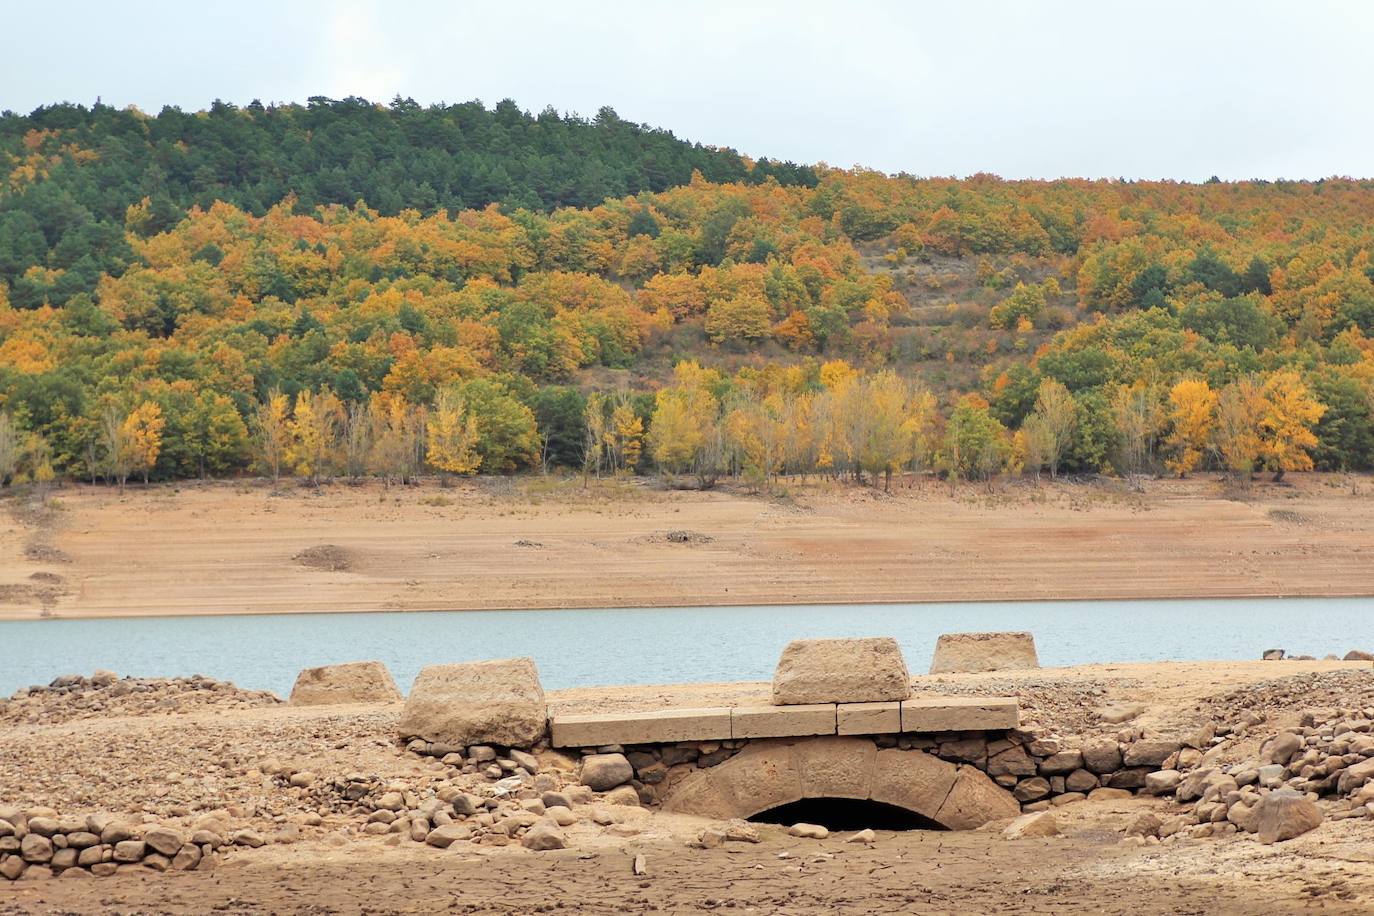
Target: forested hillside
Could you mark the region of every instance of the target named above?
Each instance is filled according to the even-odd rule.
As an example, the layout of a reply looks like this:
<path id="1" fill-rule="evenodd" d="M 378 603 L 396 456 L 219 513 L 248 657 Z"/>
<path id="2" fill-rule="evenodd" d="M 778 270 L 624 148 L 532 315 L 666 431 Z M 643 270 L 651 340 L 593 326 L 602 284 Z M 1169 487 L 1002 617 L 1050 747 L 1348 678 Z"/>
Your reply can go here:
<path id="1" fill-rule="evenodd" d="M 779 473 L 842 473 L 875 480 L 907 468 L 934 468 L 968 478 L 1007 472 L 1181 473 L 1216 467 L 1245 480 L 1258 469 L 1369 468 L 1374 457 L 1374 227 L 1374 182 L 1339 180 L 1309 183 L 1010 182 L 983 175 L 960 181 L 752 162 L 602 116 L 591 124 L 505 107 L 383 108 L 355 102 L 159 115 L 57 108 L 1 121 L 8 176 L 0 218 L 0 475 L 22 480 L 62 474 L 116 479 L 259 473 L 309 476 L 502 473 L 555 464 L 599 473 L 664 471 L 709 482 L 726 473 L 765 483 Z"/>

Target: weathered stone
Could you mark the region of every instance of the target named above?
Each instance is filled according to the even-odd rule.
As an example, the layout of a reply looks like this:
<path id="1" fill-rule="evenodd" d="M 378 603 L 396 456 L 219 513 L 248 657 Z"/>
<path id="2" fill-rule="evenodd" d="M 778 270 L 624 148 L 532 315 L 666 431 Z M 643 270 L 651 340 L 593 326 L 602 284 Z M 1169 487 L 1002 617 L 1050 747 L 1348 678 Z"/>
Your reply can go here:
<path id="1" fill-rule="evenodd" d="M 947 797 L 933 818 L 943 826 L 953 830 L 972 829 L 990 821 L 1014 817 L 1020 813 L 1020 805 L 1010 793 L 996 784 L 982 771 L 970 766 L 962 766 L 959 770 Z"/>
<path id="2" fill-rule="evenodd" d="M 574 714 L 554 716 L 551 721 L 552 744 L 556 747 L 599 747 L 608 745 L 651 744 L 718 739 L 727 741 L 732 735 L 731 709 L 726 707 L 668 709 L 639 713 L 592 714 Z"/>
<path id="3" fill-rule="evenodd" d="M 1285 650 L 1281 648 L 1274 648 L 1263 650 L 1261 658 L 1266 661 L 1277 660 L 1282 660 L 1285 655 Z"/>
<path id="4" fill-rule="evenodd" d="M 424 840 L 427 845 L 438 848 L 444 849 L 456 842 L 469 839 L 472 834 L 471 828 L 457 823 L 445 826 L 437 827 L 427 833 Z"/>
<path id="5" fill-rule="evenodd" d="M 1298 836 L 1319 826 L 1323 819 L 1323 814 L 1314 802 L 1305 796 L 1290 790 L 1280 789 L 1263 796 L 1256 807 L 1256 833 L 1261 843 L 1270 844 Z"/>
<path id="6" fill-rule="evenodd" d="M 204 855 L 202 850 L 194 844 L 188 843 L 172 858 L 171 866 L 173 870 L 182 871 L 195 870 L 200 864 Z"/>
<path id="7" fill-rule="evenodd" d="M 619 806 L 639 806 L 642 800 L 638 792 L 632 785 L 622 785 L 607 792 L 603 798 L 607 804 Z"/>
<path id="8" fill-rule="evenodd" d="M 1173 754 L 1177 752 L 1181 744 L 1177 739 L 1154 738 L 1145 738 L 1129 744 L 1123 756 L 1123 764 L 1128 767 L 1144 766 L 1151 767 L 1159 767 Z"/>
<path id="9" fill-rule="evenodd" d="M 1113 788 L 1104 786 L 1091 790 L 1088 794 L 1088 799 L 1092 801 L 1103 801 L 1128 799 L 1133 797 L 1133 793 L 1125 789 Z"/>
<path id="10" fill-rule="evenodd" d="M 143 839 L 146 844 L 156 852 L 169 857 L 176 855 L 185 843 L 185 837 L 177 831 L 164 827 L 156 827 L 145 832 Z"/>
<path id="11" fill-rule="evenodd" d="M 910 697 L 910 679 L 900 648 L 895 639 L 888 637 L 855 639 L 810 639 L 793 641 L 783 651 L 773 677 L 773 701 L 775 705 L 790 705 L 900 701 Z"/>
<path id="12" fill-rule="evenodd" d="M 1034 759 L 1030 757 L 1022 746 L 1014 745 L 994 755 L 990 753 L 987 765 L 987 774 L 994 777 L 1002 775 L 1023 776 L 1029 776 L 1036 775 L 1037 769 Z"/>
<path id="13" fill-rule="evenodd" d="M 871 845 L 876 842 L 876 834 L 872 829 L 867 828 L 858 831 L 847 838 L 844 842 L 851 843 L 856 843 L 866 845 Z"/>
<path id="14" fill-rule="evenodd" d="M 1149 767 L 1131 767 L 1116 771 L 1107 776 L 1107 785 L 1112 788 L 1127 789 L 1138 789 L 1144 787 L 1147 774 L 1152 771 Z"/>
<path id="15" fill-rule="evenodd" d="M 1078 750 L 1066 750 L 1057 753 L 1047 758 L 1040 763 L 1038 768 L 1041 775 L 1047 776 L 1056 775 L 1066 775 L 1083 766 L 1084 761 L 1082 752 Z"/>
<path id="16" fill-rule="evenodd" d="M 875 801 L 908 809 L 935 820 L 941 806 L 947 799 L 960 771 L 952 764 L 919 751 L 905 751 L 898 749 L 885 749 L 877 752 L 875 757 L 871 797 Z M 1013 806 L 1016 801 L 1007 795 Z"/>
<path id="17" fill-rule="evenodd" d="M 736 818 L 728 821 L 724 827 L 724 839 L 728 842 L 743 842 L 753 844 L 761 843 L 761 837 L 756 827 L 744 820 Z"/>
<path id="18" fill-rule="evenodd" d="M 12 855 L 0 858 L 0 876 L 12 881 L 20 878 L 26 868 L 26 864 L 20 856 Z"/>
<path id="19" fill-rule="evenodd" d="M 1023 814 L 1015 819 L 1003 831 L 1003 838 L 1011 840 L 1053 836 L 1059 834 L 1059 828 L 1052 814 L 1045 812 Z"/>
<path id="20" fill-rule="evenodd" d="M 430 741 L 466 746 L 477 744 L 496 744 L 508 747 L 530 747 L 543 737 L 547 726 L 545 697 L 534 662 L 529 657 L 458 664 L 427 666 L 417 677 L 402 713 L 398 729 L 402 738 L 420 737 Z"/>
<path id="21" fill-rule="evenodd" d="M 837 723 L 836 705 L 831 703 L 782 706 L 767 706 L 735 707 L 730 710 L 731 718 L 730 736 L 735 739 L 832 735 L 836 733 Z"/>
<path id="22" fill-rule="evenodd" d="M 829 835 L 828 829 L 823 826 L 819 825 L 804 823 L 797 823 L 788 828 L 788 834 L 794 837 L 814 839 L 826 839 Z"/>
<path id="23" fill-rule="evenodd" d="M 133 863 L 141 861 L 145 856 L 147 848 L 143 840 L 125 840 L 114 844 L 113 853 L 113 861 L 119 863 Z"/>
<path id="24" fill-rule="evenodd" d="M 797 750 L 793 745 L 768 742 L 753 742 L 716 769 L 716 776 L 723 793 L 732 803 L 734 817 L 750 817 L 760 812 L 798 801 L 802 796 L 801 766 Z"/>
<path id="25" fill-rule="evenodd" d="M 315 705 L 378 703 L 393 703 L 402 701 L 402 696 L 385 665 L 379 661 L 362 661 L 304 669 L 298 676 L 291 692 L 289 702 L 296 706 Z"/>
<path id="26" fill-rule="evenodd" d="M 1014 798 L 1023 803 L 1037 800 L 1044 797 L 1050 793 L 1050 785 L 1047 779 L 1038 776 L 1020 780 L 1015 786 L 1012 793 Z"/>
<path id="27" fill-rule="evenodd" d="M 1133 819 L 1127 827 L 1125 832 L 1127 836 L 1158 836 L 1162 823 L 1161 819 L 1155 814 L 1151 812 L 1142 812 Z"/>
<path id="28" fill-rule="evenodd" d="M 581 783 L 596 791 L 606 791 L 628 782 L 634 777 L 634 772 L 627 758 L 622 754 L 596 754 L 583 758 L 580 779 Z"/>
<path id="29" fill-rule="evenodd" d="M 986 632 L 972 633 L 942 634 L 937 641 L 930 670 L 930 674 L 968 672 L 981 672 L 1035 668 L 1039 667 L 1033 636 L 1028 632 Z"/>
<path id="30" fill-rule="evenodd" d="M 1122 764 L 1122 757 L 1118 743 L 1114 739 L 1106 738 L 1097 738 L 1084 741 L 1081 750 L 1085 768 L 1094 773 L 1100 775 L 1110 773 L 1120 768 Z"/>
<path id="31" fill-rule="evenodd" d="M 873 741 L 849 737 L 826 738 L 800 742 L 794 746 L 800 776 L 802 797 L 868 799 L 872 790 L 871 781 L 877 749 Z"/>
<path id="32" fill-rule="evenodd" d="M 47 863 L 52 859 L 54 852 L 54 846 L 51 838 L 35 833 L 29 833 L 21 839 L 20 853 L 24 861 L 33 864 Z"/>
<path id="33" fill-rule="evenodd" d="M 1374 779 L 1374 756 L 1351 766 L 1344 770 L 1338 778 L 1337 787 L 1338 793 L 1343 795 L 1348 794 L 1366 784 L 1370 779 Z"/>
<path id="34" fill-rule="evenodd" d="M 1261 747 L 1260 754 L 1261 761 L 1265 764 L 1277 764 L 1286 765 L 1289 761 L 1304 745 L 1302 737 L 1291 732 L 1281 732 L 1264 742 Z"/>
<path id="35" fill-rule="evenodd" d="M 1179 786 L 1183 775 L 1176 770 L 1167 769 L 1149 773 L 1145 777 L 1145 790 L 1148 795 L 1163 795 L 1173 791 Z"/>
<path id="36" fill-rule="evenodd" d="M 579 821 L 579 816 L 568 807 L 560 806 L 553 806 L 547 808 L 545 812 L 546 816 L 559 826 L 564 827 L 573 825 Z"/>
<path id="37" fill-rule="evenodd" d="M 1137 717 L 1145 712 L 1145 707 L 1138 703 L 1117 703 L 1100 708 L 1097 712 L 1099 720 L 1108 724 L 1121 724 Z"/>
<path id="38" fill-rule="evenodd" d="M 871 702 L 867 703 L 842 703 L 837 706 L 837 735 L 861 735 L 894 734 L 901 731 L 901 704 L 897 702 Z"/>
<path id="39" fill-rule="evenodd" d="M 1374 661 L 1374 653 L 1358 650 L 1349 650 L 1342 659 L 1346 661 Z"/>
<path id="40" fill-rule="evenodd" d="M 100 843 L 100 839 L 98 835 L 85 831 L 77 831 L 66 834 L 67 845 L 72 848 L 79 849 L 83 849 L 95 846 Z"/>
<path id="41" fill-rule="evenodd" d="M 901 729 L 904 733 L 928 733 L 970 731 L 1000 731 L 1016 728 L 1019 723 L 1019 705 L 1014 697 L 944 697 L 932 698 L 922 697 L 903 701 L 901 713 L 902 720 Z"/>
<path id="42" fill-rule="evenodd" d="M 1065 786 L 1068 791 L 1088 793 L 1099 787 L 1100 783 L 1098 777 L 1087 770 L 1080 768 L 1069 774 L 1065 779 Z"/>

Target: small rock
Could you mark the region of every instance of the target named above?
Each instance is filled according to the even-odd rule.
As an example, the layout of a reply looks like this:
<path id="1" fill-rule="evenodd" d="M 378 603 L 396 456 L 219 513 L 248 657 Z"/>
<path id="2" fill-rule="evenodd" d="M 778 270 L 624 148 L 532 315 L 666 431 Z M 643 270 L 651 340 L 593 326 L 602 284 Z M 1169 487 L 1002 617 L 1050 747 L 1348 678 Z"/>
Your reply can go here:
<path id="1" fill-rule="evenodd" d="M 1179 771 L 1170 769 L 1148 773 L 1145 778 L 1145 793 L 1152 795 L 1165 795 L 1177 789 L 1182 779 L 1182 775 Z"/>
<path id="2" fill-rule="evenodd" d="M 183 835 L 176 831 L 165 827 L 156 827 L 144 833 L 143 841 L 156 852 L 168 857 L 176 856 L 186 841 Z"/>
<path id="3" fill-rule="evenodd" d="M 1143 837 L 1158 836 L 1162 822 L 1158 816 L 1151 812 L 1143 812 L 1135 817 L 1128 825 L 1125 831 L 1126 836 L 1139 836 Z"/>
<path id="4" fill-rule="evenodd" d="M 870 845 L 876 842 L 876 835 L 874 831 L 866 828 L 855 833 L 846 839 L 846 843 L 860 843 L 866 845 Z"/>
<path id="5" fill-rule="evenodd" d="M 828 838 L 829 833 L 828 829 L 820 825 L 805 823 L 798 823 L 791 826 L 788 831 L 789 835 L 794 837 L 815 839 L 819 840 Z"/>
<path id="6" fill-rule="evenodd" d="M 537 851 L 542 851 L 566 848 L 566 837 L 556 823 L 548 819 L 543 819 L 528 829 L 521 841 L 522 845 L 526 848 Z"/>
<path id="7" fill-rule="evenodd" d="M 634 777 L 634 772 L 627 758 L 621 753 L 591 755 L 583 759 L 580 780 L 582 784 L 596 791 L 606 791 L 627 783 Z"/>
<path id="8" fill-rule="evenodd" d="M 1010 840 L 1058 835 L 1059 831 L 1055 818 L 1048 812 L 1024 814 L 1014 819 L 1003 831 L 1003 838 Z"/>
<path id="9" fill-rule="evenodd" d="M 748 822 L 740 819 L 732 819 L 724 826 L 724 840 L 731 842 L 745 842 L 755 844 L 760 842 L 761 838 L 756 827 Z"/>
<path id="10" fill-rule="evenodd" d="M 425 844 L 441 849 L 445 849 L 456 842 L 469 839 L 472 834 L 471 829 L 463 825 L 455 824 L 434 828 L 424 838 Z"/>

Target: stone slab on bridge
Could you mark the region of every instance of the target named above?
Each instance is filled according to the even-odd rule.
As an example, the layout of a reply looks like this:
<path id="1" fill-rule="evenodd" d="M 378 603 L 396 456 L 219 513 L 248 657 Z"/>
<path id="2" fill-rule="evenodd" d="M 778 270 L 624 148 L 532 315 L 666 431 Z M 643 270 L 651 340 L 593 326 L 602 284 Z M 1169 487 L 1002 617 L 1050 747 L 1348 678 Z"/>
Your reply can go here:
<path id="1" fill-rule="evenodd" d="M 783 738 L 834 735 L 859 735 L 939 733 L 966 731 L 1003 731 L 1019 726 L 1019 708 L 1014 697 L 926 697 L 897 702 L 682 708 L 629 713 L 556 715 L 551 720 L 551 740 L 554 747 L 592 747 L 761 738 Z"/>

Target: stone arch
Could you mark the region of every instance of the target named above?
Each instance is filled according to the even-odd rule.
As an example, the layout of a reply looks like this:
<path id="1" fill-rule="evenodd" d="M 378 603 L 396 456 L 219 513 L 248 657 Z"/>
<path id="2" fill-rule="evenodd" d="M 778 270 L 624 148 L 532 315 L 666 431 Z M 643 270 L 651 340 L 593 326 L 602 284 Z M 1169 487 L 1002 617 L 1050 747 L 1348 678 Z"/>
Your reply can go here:
<path id="1" fill-rule="evenodd" d="M 992 820 L 1018 816 L 1021 808 L 1013 797 L 976 767 L 951 763 L 919 750 L 881 749 L 869 738 L 826 736 L 800 739 L 755 740 L 721 765 L 696 771 L 670 788 L 662 803 L 664 810 L 721 819 L 746 818 L 803 799 L 829 798 L 867 799 L 905 809 L 950 830 L 972 829 Z"/>

